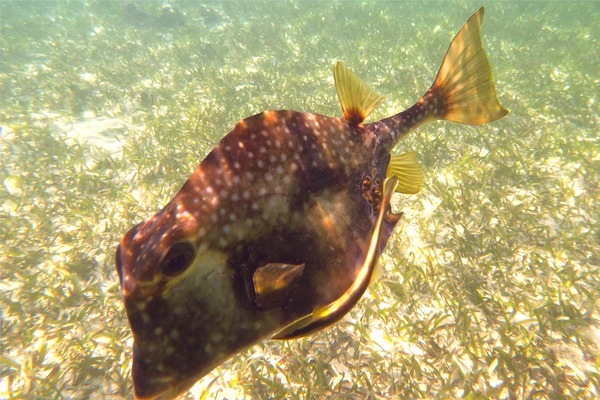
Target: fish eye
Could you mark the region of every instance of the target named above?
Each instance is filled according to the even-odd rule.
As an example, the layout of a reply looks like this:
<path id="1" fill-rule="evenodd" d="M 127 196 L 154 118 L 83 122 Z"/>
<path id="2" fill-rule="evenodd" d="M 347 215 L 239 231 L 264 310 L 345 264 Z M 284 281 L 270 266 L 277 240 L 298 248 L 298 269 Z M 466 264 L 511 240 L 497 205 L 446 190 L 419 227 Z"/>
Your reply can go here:
<path id="1" fill-rule="evenodd" d="M 170 277 L 175 277 L 183 273 L 191 264 L 195 256 L 195 248 L 188 242 L 178 242 L 171 247 L 163 258 L 160 264 L 160 269 L 163 275 Z"/>
<path id="2" fill-rule="evenodd" d="M 119 277 L 121 287 L 123 284 L 123 266 L 121 254 L 121 245 L 119 244 L 117 248 L 115 258 L 116 267 Z"/>

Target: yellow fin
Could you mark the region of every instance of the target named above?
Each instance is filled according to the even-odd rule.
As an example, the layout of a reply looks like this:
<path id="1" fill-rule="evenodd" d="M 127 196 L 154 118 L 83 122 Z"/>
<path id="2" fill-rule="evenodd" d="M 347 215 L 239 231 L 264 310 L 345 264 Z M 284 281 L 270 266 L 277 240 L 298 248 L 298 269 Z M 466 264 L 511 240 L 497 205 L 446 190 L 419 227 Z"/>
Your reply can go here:
<path id="1" fill-rule="evenodd" d="M 319 306 L 315 307 L 312 313 L 305 316 L 293 322 L 274 335 L 273 339 L 289 339 L 304 336 L 319 330 L 338 321 L 356 304 L 372 281 L 372 276 L 379 257 L 379 245 L 381 229 L 383 223 L 388 213 L 388 206 L 397 184 L 397 179 L 394 177 L 388 177 L 383 184 L 383 199 L 381 205 L 364 261 L 360 268 L 354 281 L 346 291 L 338 299 L 327 305 Z"/>
<path id="2" fill-rule="evenodd" d="M 256 303 L 260 308 L 267 309 L 278 307 L 284 304 L 288 297 L 289 293 L 292 289 L 292 285 L 303 273 L 305 264 L 301 264 L 297 265 L 280 263 L 270 263 L 257 269 L 252 277 L 256 295 Z"/>
<path id="3" fill-rule="evenodd" d="M 456 122 L 475 125 L 494 121 L 508 114 L 508 110 L 502 107 L 497 98 L 491 67 L 489 61 L 483 48 L 480 34 L 484 11 L 483 7 L 472 15 L 452 41 L 431 89 L 442 91 L 439 95 L 444 98 L 446 107 L 440 118 Z"/>
<path id="4" fill-rule="evenodd" d="M 386 176 L 395 176 L 398 180 L 398 184 L 396 188 L 396 192 L 407 194 L 416 194 L 420 192 L 423 186 L 424 176 L 422 168 L 418 161 L 416 153 L 413 151 L 403 153 L 401 154 L 392 156 L 388 166 Z"/>
<path id="5" fill-rule="evenodd" d="M 345 118 L 350 125 L 357 125 L 364 121 L 371 113 L 385 98 L 385 97 L 378 93 L 368 84 L 359 78 L 339 60 L 334 68 L 334 77 L 337 93 L 342 107 L 344 120 Z"/>
<path id="6" fill-rule="evenodd" d="M 376 263 L 369 282 L 369 286 L 379 279 L 383 274 L 383 268 L 380 258 Z"/>

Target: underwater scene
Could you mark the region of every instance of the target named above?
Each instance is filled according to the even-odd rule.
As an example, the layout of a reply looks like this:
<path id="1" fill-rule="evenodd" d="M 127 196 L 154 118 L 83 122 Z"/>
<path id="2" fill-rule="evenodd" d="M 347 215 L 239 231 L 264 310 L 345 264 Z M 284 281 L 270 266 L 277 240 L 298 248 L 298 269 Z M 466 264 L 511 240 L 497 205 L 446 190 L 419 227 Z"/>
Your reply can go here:
<path id="1" fill-rule="evenodd" d="M 0 2 L 0 387 L 0 399 L 168 399 L 401 399 L 405 398 L 596 399 L 600 390 L 600 113 L 599 2 L 480 1 L 416 2 L 384 1 L 5 1 Z M 452 111 L 453 97 L 438 98 L 430 89 L 451 42 L 464 24 L 476 43 L 481 38 L 488 61 L 475 65 L 487 73 L 487 88 L 488 110 Z M 371 139 L 349 144 L 363 127 L 391 140 L 386 153 L 353 185 L 339 177 L 360 163 L 362 149 L 375 144 Z M 315 212 L 284 201 L 260 202 L 252 194 L 283 193 L 279 198 L 316 199 L 317 183 L 322 197 Z M 296 180 L 308 158 L 316 164 L 316 142 L 329 166 L 306 181 Z M 366 105 L 344 106 L 344 84 L 372 94 Z M 231 299 L 238 306 L 213 313 L 199 306 L 198 298 Z M 306 151 L 295 141 L 285 153 L 276 138 L 293 125 Z M 251 169 L 253 153 L 278 163 L 263 175 Z M 405 136 L 387 131 L 399 115 L 416 128 Z M 195 206 L 207 200 L 216 207 L 198 228 Z M 447 52 L 453 65 L 441 70 L 461 76 L 462 59 Z M 234 183 L 211 197 L 207 191 L 224 177 Z M 298 114 L 307 130 L 291 124 Z M 310 264 L 329 268 L 321 276 Z M 405 176 L 417 189 L 403 187 Z M 160 214 L 168 203 L 175 211 Z M 200 359 L 206 366 L 195 372 Z"/>

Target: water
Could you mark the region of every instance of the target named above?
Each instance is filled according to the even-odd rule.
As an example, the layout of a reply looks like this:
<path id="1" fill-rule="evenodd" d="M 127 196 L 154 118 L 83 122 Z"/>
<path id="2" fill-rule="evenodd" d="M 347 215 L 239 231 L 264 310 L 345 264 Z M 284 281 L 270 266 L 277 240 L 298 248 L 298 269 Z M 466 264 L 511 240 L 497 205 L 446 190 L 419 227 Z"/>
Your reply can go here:
<path id="1" fill-rule="evenodd" d="M 0 2 L 1 47 L 0 170 L 0 313 L 0 398 L 127 398 L 133 396 L 130 378 L 131 337 L 122 305 L 113 259 L 115 246 L 127 229 L 154 213 L 168 201 L 210 149 L 239 119 L 267 109 L 293 109 L 339 116 L 331 69 L 338 58 L 389 98 L 373 114 L 372 121 L 410 106 L 429 87 L 451 38 L 481 3 L 313 2 L 173 2 L 162 12 L 163 2 L 49 2 L 7 1 Z M 500 100 L 511 112 L 507 118 L 486 126 L 470 127 L 441 122 L 424 126 L 399 145 L 397 151 L 416 150 L 426 171 L 425 189 L 418 195 L 398 197 L 394 207 L 406 212 L 383 257 L 385 273 L 341 323 L 308 338 L 289 342 L 267 341 L 236 356 L 198 383 L 188 398 L 348 398 L 559 397 L 596 398 L 600 384 L 599 360 L 600 328 L 597 300 L 600 296 L 599 115 L 598 2 L 487 2 L 482 36 L 493 67 Z"/>

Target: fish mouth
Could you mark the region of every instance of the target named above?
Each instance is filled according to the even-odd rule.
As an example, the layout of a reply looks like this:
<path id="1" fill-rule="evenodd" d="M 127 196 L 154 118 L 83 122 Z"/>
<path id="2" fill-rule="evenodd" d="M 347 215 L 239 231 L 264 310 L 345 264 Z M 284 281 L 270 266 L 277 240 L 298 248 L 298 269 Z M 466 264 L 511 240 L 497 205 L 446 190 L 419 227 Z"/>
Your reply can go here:
<path id="1" fill-rule="evenodd" d="M 168 400 L 173 399 L 187 390 L 196 382 L 196 379 L 185 379 L 166 373 L 160 373 L 161 365 L 153 365 L 144 360 L 139 356 L 139 352 L 134 349 L 132 372 L 135 399 L 140 400 Z"/>
<path id="2" fill-rule="evenodd" d="M 134 396 L 136 400 L 151 400 L 170 399 L 175 398 L 176 394 L 171 387 L 163 388 L 157 390 L 154 388 L 149 388 L 145 385 L 149 382 L 145 382 L 143 387 L 138 386 L 134 382 Z"/>
<path id="3" fill-rule="evenodd" d="M 136 400 L 151 400 L 168 399 L 173 397 L 172 395 L 170 396 L 168 391 L 163 392 L 158 394 L 155 394 L 147 396 L 142 394 L 139 394 L 136 389 L 134 396 Z"/>
<path id="4" fill-rule="evenodd" d="M 138 386 L 134 386 L 134 395 L 136 400 L 170 400 L 183 393 L 183 390 L 177 390 L 177 388 L 169 386 L 169 387 L 158 392 L 154 392 L 149 394 L 143 391 L 138 390 Z"/>
<path id="5" fill-rule="evenodd" d="M 179 391 L 175 388 L 169 388 L 162 392 L 153 394 L 148 396 L 141 394 L 139 394 L 136 390 L 134 395 L 136 400 L 170 400 L 183 393 L 183 391 Z"/>
<path id="6" fill-rule="evenodd" d="M 220 359 L 214 359 L 206 355 L 202 350 L 204 346 L 194 343 L 190 344 L 190 337 L 186 336 L 186 327 L 194 325 L 189 320 L 185 319 L 186 324 L 181 325 L 167 315 L 169 306 L 160 299 L 156 299 L 146 305 L 143 310 L 137 309 L 135 304 L 128 304 L 128 314 L 134 336 L 131 374 L 133 382 L 134 395 L 136 399 L 153 400 L 165 400 L 174 399 L 188 390 L 204 375 L 210 371 Z M 197 320 L 197 314 L 189 314 L 191 321 Z"/>
<path id="7" fill-rule="evenodd" d="M 134 379 L 134 396 L 136 400 L 172 400 L 183 394 L 188 390 L 196 383 L 195 379 L 176 383 L 168 383 L 164 384 L 163 382 L 149 380 L 141 382 L 136 382 Z"/>

